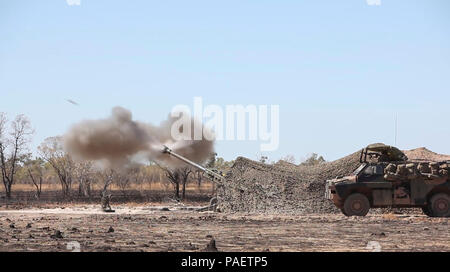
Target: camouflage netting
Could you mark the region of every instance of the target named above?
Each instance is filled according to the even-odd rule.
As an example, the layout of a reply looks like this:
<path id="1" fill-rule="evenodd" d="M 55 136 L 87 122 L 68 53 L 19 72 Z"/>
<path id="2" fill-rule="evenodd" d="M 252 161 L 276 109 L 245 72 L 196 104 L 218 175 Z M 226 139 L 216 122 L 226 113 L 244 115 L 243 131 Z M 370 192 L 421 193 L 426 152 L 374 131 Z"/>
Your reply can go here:
<path id="1" fill-rule="evenodd" d="M 281 163 L 274 165 L 268 165 L 240 157 L 236 161 L 227 177 L 227 185 L 218 189 L 219 209 L 225 212 L 292 213 L 300 214 L 311 213 L 341 213 L 336 207 L 324 198 L 325 190 L 325 181 L 340 176 L 350 175 L 360 164 L 360 150 L 339 160 L 314 166 L 299 166 L 288 163 Z M 422 148 L 404 152 L 411 160 L 430 160 L 441 161 L 449 159 L 449 156 L 437 154 Z"/>
<path id="2" fill-rule="evenodd" d="M 227 186 L 218 189 L 218 197 L 220 204 L 220 209 L 225 212 L 256 212 L 279 213 L 333 213 L 338 211 L 332 204 L 324 199 L 325 191 L 325 180 L 337 177 L 351 174 L 359 165 L 359 153 L 356 153 L 335 162 L 321 164 L 320 166 L 298 166 L 290 164 L 273 165 L 269 165 L 253 161 L 245 158 L 239 157 L 236 161 L 230 172 L 227 176 Z"/>

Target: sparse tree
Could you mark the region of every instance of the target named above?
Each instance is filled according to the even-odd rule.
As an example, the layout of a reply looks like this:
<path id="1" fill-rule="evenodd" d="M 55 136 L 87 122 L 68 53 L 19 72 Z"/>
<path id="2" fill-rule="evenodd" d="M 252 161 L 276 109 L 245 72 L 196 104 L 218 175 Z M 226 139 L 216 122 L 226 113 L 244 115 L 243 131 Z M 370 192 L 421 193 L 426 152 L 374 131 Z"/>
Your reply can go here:
<path id="1" fill-rule="evenodd" d="M 20 161 L 25 159 L 27 149 L 33 133 L 30 122 L 24 115 L 18 115 L 11 123 L 11 130 L 8 136 L 7 134 L 7 121 L 6 114 L 0 112 L 0 163 L 1 173 L 7 199 L 11 198 L 12 187 L 15 181 L 15 176 L 17 172 Z"/>
<path id="2" fill-rule="evenodd" d="M 294 155 L 288 155 L 284 157 L 279 160 L 284 161 L 292 164 L 296 164 L 296 160 Z"/>
<path id="3" fill-rule="evenodd" d="M 222 174 L 222 173 L 225 174 L 229 172 L 234 163 L 234 161 L 227 161 L 223 158 L 222 157 L 218 157 L 215 163 L 214 168 Z M 213 187 L 215 188 L 215 183 L 213 183 Z M 213 192 L 214 195 L 215 191 L 215 189 Z"/>
<path id="4" fill-rule="evenodd" d="M 217 156 L 218 154 L 217 153 L 213 153 L 208 160 L 205 165 L 208 168 L 214 168 L 216 166 Z"/>
<path id="5" fill-rule="evenodd" d="M 259 158 L 259 162 L 266 164 L 268 162 L 269 158 L 266 156 L 260 156 Z"/>
<path id="6" fill-rule="evenodd" d="M 234 163 L 234 161 L 225 161 L 225 159 L 221 157 L 217 157 L 218 153 L 214 153 L 205 165 L 206 169 L 207 168 L 216 170 L 221 173 L 227 173 L 231 168 Z M 205 175 L 202 171 L 196 171 L 195 173 L 197 178 L 198 186 L 200 189 L 201 184 L 200 184 L 202 180 Z M 216 189 L 216 185 L 213 181 L 212 184 L 212 194 L 214 194 Z"/>
<path id="7" fill-rule="evenodd" d="M 176 199 L 180 199 L 180 173 L 179 171 L 175 169 L 175 170 L 167 168 L 163 168 L 168 179 L 172 184 L 174 188 L 175 197 Z"/>
<path id="8" fill-rule="evenodd" d="M 113 182 L 116 176 L 116 172 L 112 169 L 107 169 L 97 173 L 98 176 L 102 183 L 102 187 L 103 187 L 101 194 L 103 196 L 107 194 L 108 189 Z"/>
<path id="9" fill-rule="evenodd" d="M 231 168 L 234 163 L 234 161 L 226 161 L 224 158 L 220 157 L 218 159 L 217 157 L 216 164 L 215 162 L 214 168 L 220 171 L 220 172 L 227 173 Z"/>
<path id="10" fill-rule="evenodd" d="M 140 194 L 144 193 L 143 192 L 143 187 L 146 180 L 147 180 L 151 183 L 153 181 L 154 177 L 154 173 L 150 172 L 149 170 L 150 170 L 152 166 L 140 166 L 134 168 L 130 170 L 130 181 L 138 186 Z"/>
<path id="11" fill-rule="evenodd" d="M 117 172 L 115 176 L 115 182 L 120 189 L 124 197 L 126 197 L 126 190 L 128 187 L 132 179 L 132 176 L 137 175 L 139 172 L 139 168 L 133 168 L 125 170 L 124 170 L 121 172 Z"/>
<path id="12" fill-rule="evenodd" d="M 186 196 L 186 185 L 188 181 L 190 175 L 193 171 L 190 167 L 171 169 L 173 168 L 167 168 L 160 165 L 160 168 L 164 170 L 166 176 L 171 184 L 173 185 L 175 197 L 177 199 L 182 199 L 184 200 Z M 182 190 L 181 192 L 182 194 L 180 198 L 180 185 L 182 188 L 181 187 Z"/>
<path id="13" fill-rule="evenodd" d="M 37 158 L 33 160 L 27 160 L 24 164 L 24 170 L 26 171 L 26 175 L 28 176 L 35 188 L 35 195 L 36 199 L 40 199 L 41 196 L 43 180 L 45 168 L 45 161 L 41 158 Z"/>
<path id="14" fill-rule="evenodd" d="M 198 189 L 201 193 L 201 187 L 203 179 L 203 175 L 204 175 L 203 171 L 199 170 L 196 170 L 194 173 L 195 178 L 196 178 Z"/>
<path id="15" fill-rule="evenodd" d="M 93 163 L 89 161 L 81 161 L 75 163 L 75 174 L 78 181 L 78 195 L 79 197 L 83 196 L 88 197 L 92 197 L 91 187 L 92 181 Z"/>
<path id="16" fill-rule="evenodd" d="M 216 167 L 217 161 L 217 153 L 213 153 L 208 161 L 205 166 L 210 169 L 212 169 Z M 214 194 L 216 190 L 216 185 L 213 181 L 212 184 L 212 190 L 211 194 Z M 202 177 L 204 174 L 205 173 L 202 173 Z"/>
<path id="17" fill-rule="evenodd" d="M 312 153 L 305 161 L 301 163 L 301 165 L 308 166 L 313 166 L 326 162 L 324 158 L 315 153 Z"/>
<path id="18" fill-rule="evenodd" d="M 150 188 L 152 188 L 153 183 L 157 183 L 161 182 L 161 177 L 163 174 L 161 170 L 161 168 L 156 165 L 152 164 L 147 166 L 141 167 L 140 176 L 140 181 L 143 185 L 147 182 Z"/>
<path id="19" fill-rule="evenodd" d="M 46 139 L 38 148 L 40 155 L 50 164 L 57 175 L 59 179 L 63 195 L 64 198 L 70 197 L 70 195 L 75 167 L 75 164 L 73 160 L 70 155 L 65 152 L 62 145 L 62 137 L 52 137 Z"/>
<path id="20" fill-rule="evenodd" d="M 182 200 L 185 200 L 186 196 L 186 186 L 189 179 L 191 173 L 193 172 L 191 168 L 189 167 L 184 167 L 186 168 L 178 169 L 178 170 L 180 173 L 179 178 L 180 176 L 182 187 Z"/>

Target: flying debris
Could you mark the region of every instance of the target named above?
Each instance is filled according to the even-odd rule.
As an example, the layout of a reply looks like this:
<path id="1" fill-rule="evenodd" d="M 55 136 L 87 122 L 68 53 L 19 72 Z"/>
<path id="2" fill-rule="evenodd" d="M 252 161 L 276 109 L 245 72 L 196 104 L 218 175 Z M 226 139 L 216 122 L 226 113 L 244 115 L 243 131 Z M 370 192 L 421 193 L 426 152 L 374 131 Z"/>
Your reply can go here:
<path id="1" fill-rule="evenodd" d="M 76 106 L 78 106 L 80 105 L 76 102 L 70 99 L 66 99 L 66 101 Z"/>

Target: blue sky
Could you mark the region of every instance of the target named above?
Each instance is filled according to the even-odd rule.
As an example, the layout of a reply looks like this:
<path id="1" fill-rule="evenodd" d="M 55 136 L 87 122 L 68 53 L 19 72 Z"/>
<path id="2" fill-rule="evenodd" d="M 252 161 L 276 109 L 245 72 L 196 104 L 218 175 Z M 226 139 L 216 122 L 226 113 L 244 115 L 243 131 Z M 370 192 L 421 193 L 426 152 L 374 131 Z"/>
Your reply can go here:
<path id="1" fill-rule="evenodd" d="M 201 96 L 206 104 L 255 104 L 280 105 L 280 150 L 267 154 L 273 161 L 290 153 L 299 159 L 314 151 L 331 161 L 373 142 L 394 143 L 394 116 L 398 115 L 398 146 L 404 149 L 425 146 L 435 151 L 450 154 L 450 127 L 447 122 L 450 115 L 450 0 L 382 0 L 381 6 L 369 6 L 365 0 L 265 1 L 165 1 L 81 0 L 81 6 L 69 6 L 65 0 L 40 1 L 0 0 L 0 111 L 8 113 L 10 118 L 19 113 L 24 113 L 30 118 L 36 131 L 33 142 L 33 148 L 47 137 L 62 134 L 74 123 L 83 119 L 106 117 L 113 106 L 119 105 L 130 109 L 138 120 L 154 123 L 162 121 L 176 104 L 192 105 L 194 96 Z M 259 153 L 259 142 L 218 142 L 218 154 L 229 160 L 242 155 L 255 159 Z M 77 107 L 66 102 L 67 97 L 81 104 Z"/>

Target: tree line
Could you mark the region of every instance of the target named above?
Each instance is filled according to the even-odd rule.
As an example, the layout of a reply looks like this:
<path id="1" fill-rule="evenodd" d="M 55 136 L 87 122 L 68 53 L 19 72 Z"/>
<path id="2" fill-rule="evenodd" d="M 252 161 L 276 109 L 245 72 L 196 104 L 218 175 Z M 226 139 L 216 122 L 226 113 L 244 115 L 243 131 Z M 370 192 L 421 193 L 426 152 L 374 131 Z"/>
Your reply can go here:
<path id="1" fill-rule="evenodd" d="M 59 183 L 62 197 L 69 199 L 75 196 L 92 198 L 94 185 L 103 192 L 107 191 L 113 185 L 117 188 L 126 196 L 127 189 L 132 185 L 153 184 L 161 184 L 168 189 L 172 187 L 175 198 L 183 200 L 186 196 L 186 184 L 195 182 L 200 187 L 205 182 L 209 181 L 202 172 L 188 167 L 180 169 L 169 169 L 150 162 L 146 165 L 135 166 L 124 170 L 98 168 L 92 161 L 76 161 L 64 150 L 61 137 L 51 137 L 44 140 L 37 149 L 37 156 L 33 156 L 29 148 L 34 131 L 28 118 L 23 115 L 18 115 L 14 120 L 8 120 L 5 113 L 0 113 L 0 166 L 6 199 L 11 199 L 13 187 L 17 183 L 33 185 L 36 199 L 40 198 L 45 184 Z M 210 159 L 204 166 L 211 168 L 216 168 L 220 171 L 226 172 L 231 166 L 233 162 L 228 162 L 221 158 L 217 158 L 217 154 L 212 154 Z"/>
<path id="2" fill-rule="evenodd" d="M 103 169 L 95 166 L 94 162 L 86 161 L 76 161 L 64 150 L 61 137 L 51 137 L 44 140 L 37 148 L 37 156 L 33 156 L 29 148 L 34 131 L 28 118 L 23 115 L 18 115 L 12 120 L 8 120 L 6 114 L 0 112 L 0 170 L 6 198 L 11 200 L 13 185 L 19 183 L 33 185 L 36 199 L 40 198 L 45 184 L 59 184 L 62 197 L 69 199 L 74 196 L 91 198 L 93 194 L 93 187 L 100 188 L 102 194 L 113 185 L 117 188 L 126 196 L 127 189 L 132 185 L 159 184 L 164 186 L 167 191 L 172 187 L 175 198 L 183 200 L 186 196 L 186 187 L 188 183 L 196 183 L 199 188 L 205 181 L 210 182 L 202 171 L 188 167 L 177 169 L 170 169 L 150 162 L 146 165 L 137 166 L 119 171 L 115 169 Z M 234 161 L 227 161 L 211 153 L 211 157 L 204 166 L 225 173 L 231 169 Z M 295 165 L 295 159 L 294 155 L 289 155 L 276 162 L 269 162 L 269 157 L 259 155 L 258 160 L 263 163 L 275 164 L 285 162 Z M 311 166 L 326 162 L 324 158 L 313 153 L 299 165 Z M 216 184 L 212 183 L 212 194 Z"/>

